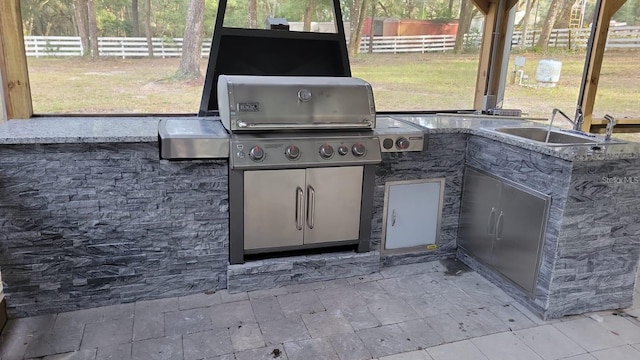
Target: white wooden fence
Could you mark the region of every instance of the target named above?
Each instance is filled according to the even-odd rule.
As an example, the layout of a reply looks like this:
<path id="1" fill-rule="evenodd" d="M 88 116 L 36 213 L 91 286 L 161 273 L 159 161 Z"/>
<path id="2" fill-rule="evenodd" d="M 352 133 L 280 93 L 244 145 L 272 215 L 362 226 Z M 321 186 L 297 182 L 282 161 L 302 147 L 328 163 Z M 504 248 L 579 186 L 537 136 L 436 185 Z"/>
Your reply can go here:
<path id="1" fill-rule="evenodd" d="M 80 37 L 68 36 L 25 36 L 25 47 L 27 56 L 37 57 L 56 56 L 82 56 L 84 52 L 81 43 Z M 149 49 L 147 45 L 147 39 L 143 37 L 98 37 L 98 43 L 99 55 L 107 57 L 145 57 L 149 56 Z M 182 38 L 152 38 L 154 56 L 163 58 L 172 57 L 180 57 L 182 49 Z M 210 52 L 211 41 L 204 41 L 202 48 L 202 56 L 208 56 Z"/>
<path id="2" fill-rule="evenodd" d="M 425 35 L 421 36 L 374 37 L 372 52 L 376 53 L 445 52 L 453 49 L 455 42 L 455 35 Z M 38 57 L 53 56 L 81 56 L 83 52 L 80 37 L 60 36 L 25 36 L 26 56 Z M 99 56 L 118 57 L 144 57 L 149 56 L 146 38 L 140 37 L 99 37 Z M 574 49 L 585 48 L 587 44 L 590 30 L 586 29 L 557 29 L 552 32 L 548 43 L 548 47 Z M 606 49 L 640 49 L 640 27 L 616 27 L 610 29 L 607 42 Z M 154 56 L 164 58 L 181 56 L 182 38 L 152 38 Z M 532 30 L 527 32 L 525 48 L 531 48 L 536 42 L 540 35 L 540 30 Z M 479 34 L 468 34 L 465 39 L 465 47 L 479 48 Z M 369 52 L 370 37 L 363 37 L 360 46 L 360 52 Z M 511 42 L 514 47 L 520 46 L 522 32 L 515 32 Z M 209 56 L 211 41 L 204 41 L 202 49 L 202 56 Z"/>

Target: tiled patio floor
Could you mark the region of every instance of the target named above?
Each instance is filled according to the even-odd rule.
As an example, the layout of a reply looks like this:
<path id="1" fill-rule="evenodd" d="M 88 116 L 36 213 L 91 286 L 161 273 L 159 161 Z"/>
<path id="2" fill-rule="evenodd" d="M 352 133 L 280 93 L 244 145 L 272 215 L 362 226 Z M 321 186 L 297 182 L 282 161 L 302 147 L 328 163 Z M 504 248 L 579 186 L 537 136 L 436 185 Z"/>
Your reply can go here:
<path id="1" fill-rule="evenodd" d="M 439 262 L 390 267 L 370 276 L 292 286 L 265 291 L 231 294 L 226 291 L 112 306 L 13 320 L 9 321 L 0 339 L 0 359 L 91 360 L 215 359 L 220 360 L 300 359 L 469 360 L 514 360 L 545 359 L 598 360 L 640 359 L 640 321 L 631 316 L 640 314 L 640 304 L 636 310 L 627 309 L 625 317 L 605 312 L 599 313 L 601 323 L 586 315 L 543 322 L 489 282 L 472 271 L 448 275 L 445 267 Z"/>

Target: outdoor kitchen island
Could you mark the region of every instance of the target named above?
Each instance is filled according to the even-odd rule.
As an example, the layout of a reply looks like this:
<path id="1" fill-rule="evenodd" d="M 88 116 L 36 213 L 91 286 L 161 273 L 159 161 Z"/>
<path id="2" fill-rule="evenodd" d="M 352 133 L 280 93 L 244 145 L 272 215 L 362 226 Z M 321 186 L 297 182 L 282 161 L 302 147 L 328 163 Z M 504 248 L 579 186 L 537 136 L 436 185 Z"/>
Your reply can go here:
<path id="1" fill-rule="evenodd" d="M 318 280 L 312 276 L 295 278 L 287 274 L 288 268 L 307 274 L 337 278 L 377 271 L 382 266 L 458 257 L 544 318 L 630 306 L 640 252 L 639 200 L 634 195 L 640 176 L 640 145 L 629 143 L 603 146 L 601 151 L 589 151 L 588 147 L 545 147 L 493 133 L 484 129 L 504 125 L 528 125 L 524 121 L 468 117 L 400 117 L 424 127 L 429 136 L 428 148 L 421 152 L 384 154 L 376 172 L 370 253 L 332 253 L 261 261 L 279 271 L 281 283 L 266 281 L 264 285 L 278 286 L 299 278 L 306 282 Z M 20 317 L 156 298 L 185 295 L 228 288 L 235 272 L 250 263 L 228 266 L 228 162 L 225 158 L 190 161 L 162 161 L 158 160 L 157 130 L 158 118 L 129 119 L 89 118 L 37 118 L 28 120 L 16 120 L 0 125 L 0 179 L 4 193 L 0 200 L 0 217 L 3 227 L 0 261 L 9 317 Z M 535 299 L 479 263 L 459 252 L 457 246 L 464 166 L 470 166 L 532 188 L 551 197 Z M 379 256 L 385 181 L 445 178 L 442 222 L 436 250 Z M 322 272 L 323 267 L 334 262 L 333 272 Z M 219 126 L 221 140 L 228 136 Z"/>

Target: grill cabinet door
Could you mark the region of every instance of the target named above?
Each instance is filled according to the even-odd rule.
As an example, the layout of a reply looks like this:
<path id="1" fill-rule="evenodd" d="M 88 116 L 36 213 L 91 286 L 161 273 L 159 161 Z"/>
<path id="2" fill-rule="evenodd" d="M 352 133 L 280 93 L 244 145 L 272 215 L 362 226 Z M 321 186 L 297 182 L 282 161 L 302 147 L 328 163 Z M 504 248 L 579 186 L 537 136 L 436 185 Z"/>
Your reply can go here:
<path id="1" fill-rule="evenodd" d="M 498 204 L 500 195 L 501 183 L 494 178 L 483 174 L 466 166 L 464 177 L 458 244 L 463 249 L 470 255 L 487 265 L 491 265 L 491 259 L 493 243 L 495 236 L 495 226 L 499 211 Z"/>
<path id="2" fill-rule="evenodd" d="M 363 166 L 354 166 L 352 167 L 317 168 L 306 169 L 306 187 L 305 191 L 307 200 L 306 213 L 306 221 L 304 243 L 308 244 L 352 240 L 359 239 L 360 214 L 363 178 Z"/>
<path id="3" fill-rule="evenodd" d="M 248 171 L 244 172 L 244 249 L 255 249 L 303 245 L 305 197 L 305 169 L 294 169 L 292 170 L 268 170 Z"/>
<path id="4" fill-rule="evenodd" d="M 503 183 L 501 193 L 498 217 L 496 221 L 496 235 L 493 250 L 493 262 L 496 269 L 522 287 L 530 294 L 534 294 L 538 273 L 538 265 L 544 237 L 545 226 L 548 215 L 549 197 L 543 197 L 537 194 L 528 192 L 505 183 Z"/>

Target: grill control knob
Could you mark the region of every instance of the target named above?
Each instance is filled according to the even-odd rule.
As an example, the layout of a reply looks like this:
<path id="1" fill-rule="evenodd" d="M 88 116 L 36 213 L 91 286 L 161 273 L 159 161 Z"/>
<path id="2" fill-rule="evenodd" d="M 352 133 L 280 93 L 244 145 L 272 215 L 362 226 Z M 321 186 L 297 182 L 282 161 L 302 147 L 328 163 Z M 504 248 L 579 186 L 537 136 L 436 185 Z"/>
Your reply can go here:
<path id="1" fill-rule="evenodd" d="M 349 150 L 348 146 L 344 145 L 341 145 L 338 149 L 338 153 L 342 156 L 344 156 L 348 154 Z"/>
<path id="2" fill-rule="evenodd" d="M 383 141 L 383 148 L 389 150 L 387 149 L 391 149 L 393 147 L 394 143 L 393 139 L 389 138 L 385 138 Z"/>
<path id="3" fill-rule="evenodd" d="M 353 155 L 357 157 L 361 157 L 365 155 L 366 153 L 366 149 L 364 145 L 360 143 L 359 143 L 352 145 L 352 151 Z"/>
<path id="4" fill-rule="evenodd" d="M 289 145 L 285 150 L 285 157 L 289 160 L 297 160 L 300 156 L 300 151 L 298 147 L 294 145 Z"/>
<path id="5" fill-rule="evenodd" d="M 265 156 L 265 152 L 264 151 L 261 147 L 256 145 L 250 149 L 249 154 L 250 159 L 257 162 L 257 161 L 261 161 L 263 160 Z"/>
<path id="6" fill-rule="evenodd" d="M 334 153 L 334 150 L 332 146 L 328 144 L 325 144 L 320 147 L 319 152 L 320 156 L 325 159 L 328 159 L 332 157 Z"/>
<path id="7" fill-rule="evenodd" d="M 400 150 L 404 150 L 408 148 L 410 144 L 410 142 L 407 138 L 401 137 L 396 140 L 396 147 Z"/>

